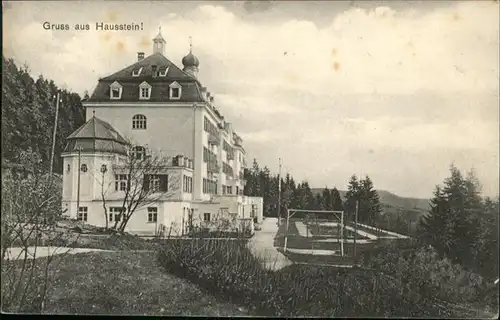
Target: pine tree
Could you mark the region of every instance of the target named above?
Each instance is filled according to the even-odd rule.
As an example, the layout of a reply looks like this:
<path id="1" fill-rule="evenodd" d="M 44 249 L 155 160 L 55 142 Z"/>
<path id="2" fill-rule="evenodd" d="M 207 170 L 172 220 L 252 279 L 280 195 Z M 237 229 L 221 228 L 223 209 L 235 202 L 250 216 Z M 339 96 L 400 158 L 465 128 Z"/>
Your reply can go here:
<path id="1" fill-rule="evenodd" d="M 340 211 L 343 210 L 344 205 L 343 204 L 340 194 L 337 188 L 335 186 L 331 191 L 331 196 L 330 198 L 332 202 L 331 206 L 332 210 Z"/>
<path id="2" fill-rule="evenodd" d="M 492 232 L 498 227 L 489 228 L 495 220 L 487 218 L 485 214 L 488 210 L 485 202 L 481 201 L 480 190 L 480 185 L 473 171 L 469 172 L 465 179 L 455 166 L 451 165 L 450 170 L 451 176 L 445 179 L 443 188 L 438 188 L 431 202 L 431 209 L 428 215 L 420 221 L 419 229 L 423 242 L 434 246 L 440 253 L 445 254 L 455 262 L 461 263 L 463 266 L 473 268 L 477 270 L 486 269 L 485 266 L 489 263 L 498 266 L 497 252 L 498 248 Z M 496 254 L 491 254 L 494 250 Z"/>
<path id="3" fill-rule="evenodd" d="M 323 199 L 321 194 L 320 193 L 316 193 L 314 197 L 314 203 L 313 210 L 325 210 L 324 207 Z"/>
<path id="4" fill-rule="evenodd" d="M 320 208 L 322 209 L 320 210 L 333 210 L 333 204 L 332 195 L 330 191 L 327 187 L 325 187 L 322 192 Z"/>
<path id="5" fill-rule="evenodd" d="M 360 198 L 360 183 L 356 175 L 352 175 L 348 183 L 348 189 L 345 196 L 345 210 L 348 216 L 349 216 L 353 217 L 356 209 L 356 202 L 361 199 Z"/>
<path id="6" fill-rule="evenodd" d="M 366 176 L 365 179 L 360 181 L 360 205 L 359 209 L 360 217 L 357 217 L 362 221 L 368 222 L 371 226 L 377 220 L 381 211 L 380 202 L 379 198 L 378 193 L 374 188 L 373 183 L 369 176 Z"/>
<path id="7" fill-rule="evenodd" d="M 449 204 L 443 191 L 438 185 L 434 192 L 434 197 L 431 199 L 430 204 L 431 208 L 428 215 L 421 216 L 419 227 L 420 240 L 425 244 L 434 246 L 439 253 L 449 253 L 452 249 L 454 245 L 453 232 L 453 228 Z"/>
<path id="8" fill-rule="evenodd" d="M 308 182 L 306 181 L 304 181 L 302 185 L 303 186 L 304 198 L 305 202 L 304 204 L 304 208 L 308 210 L 314 210 L 315 208 L 315 199 L 311 189 Z"/>

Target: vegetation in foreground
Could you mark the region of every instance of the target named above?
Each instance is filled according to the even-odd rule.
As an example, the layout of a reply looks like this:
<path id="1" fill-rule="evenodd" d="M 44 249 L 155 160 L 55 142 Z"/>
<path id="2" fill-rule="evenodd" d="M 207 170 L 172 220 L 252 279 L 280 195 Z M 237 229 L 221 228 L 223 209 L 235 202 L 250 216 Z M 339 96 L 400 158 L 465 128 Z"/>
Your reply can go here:
<path id="1" fill-rule="evenodd" d="M 188 279 L 214 292 L 219 292 L 234 301 L 251 307 L 260 316 L 283 316 L 360 317 L 364 316 L 399 317 L 478 317 L 477 313 L 464 309 L 451 308 L 454 304 L 466 302 L 475 302 L 486 294 L 490 289 L 480 276 L 462 275 L 464 271 L 458 265 L 440 270 L 447 263 L 430 250 L 414 249 L 412 258 L 400 258 L 393 269 L 370 272 L 366 270 L 346 269 L 296 264 L 277 271 L 264 270 L 262 263 L 251 254 L 244 242 L 195 239 L 188 242 L 173 240 L 159 250 L 158 262 L 169 272 Z M 395 260 L 392 254 L 385 261 L 382 254 L 380 265 Z M 445 287 L 441 288 L 440 283 L 446 274 Z"/>
<path id="2" fill-rule="evenodd" d="M 216 299 L 209 293 L 202 291 L 199 287 L 173 275 L 165 274 L 157 264 L 154 252 L 141 252 L 120 251 L 116 252 L 104 252 L 84 253 L 55 257 L 55 263 L 51 264 L 48 275 L 50 281 L 42 313 L 67 314 L 143 315 L 212 316 L 243 316 L 248 315 L 247 311 L 233 304 Z M 1 307 L 3 311 L 28 312 L 42 312 L 35 308 L 38 297 L 36 289 L 28 292 L 25 303 L 18 309 Z M 34 284 L 40 282 L 45 276 L 43 268 L 36 268 L 33 276 Z M 19 272 L 23 261 L 11 261 L 10 264 L 15 264 Z M 8 286 L 2 273 L 2 293 Z M 45 266 L 44 258 L 38 258 L 38 266 Z"/>

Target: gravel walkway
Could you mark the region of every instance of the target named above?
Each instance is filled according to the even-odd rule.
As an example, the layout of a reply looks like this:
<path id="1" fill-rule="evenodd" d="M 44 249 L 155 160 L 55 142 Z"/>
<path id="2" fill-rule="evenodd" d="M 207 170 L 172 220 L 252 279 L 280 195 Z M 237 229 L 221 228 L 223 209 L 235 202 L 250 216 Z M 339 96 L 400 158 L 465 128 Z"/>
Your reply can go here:
<path id="1" fill-rule="evenodd" d="M 255 232 L 254 236 L 248 241 L 248 246 L 253 255 L 258 258 L 264 260 L 264 266 L 271 270 L 278 270 L 292 264 L 292 262 L 284 255 L 277 250 L 274 246 L 274 239 L 277 232 L 278 231 L 277 218 L 267 217 L 261 225 L 261 230 Z"/>
<path id="2" fill-rule="evenodd" d="M 67 254 L 72 254 L 92 252 L 98 251 L 103 252 L 109 252 L 113 250 L 107 250 L 84 248 L 78 248 L 56 247 L 35 247 L 28 247 L 28 259 L 45 257 L 54 255 Z M 13 260 L 24 259 L 25 253 L 23 248 L 15 247 L 7 250 L 6 259 Z"/>

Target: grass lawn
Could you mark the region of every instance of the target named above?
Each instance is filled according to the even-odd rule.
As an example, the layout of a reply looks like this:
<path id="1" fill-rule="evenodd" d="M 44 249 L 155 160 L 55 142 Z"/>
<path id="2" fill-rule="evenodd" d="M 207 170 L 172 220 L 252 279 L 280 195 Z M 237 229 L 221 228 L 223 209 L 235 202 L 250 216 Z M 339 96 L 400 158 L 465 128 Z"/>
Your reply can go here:
<path id="1" fill-rule="evenodd" d="M 142 252 L 118 251 L 116 252 L 104 252 L 59 256 L 55 260 L 56 266 L 51 265 L 50 276 L 51 280 L 44 312 L 60 314 L 95 314 L 118 315 L 170 315 L 237 316 L 244 316 L 249 314 L 235 305 L 216 298 L 188 281 L 166 273 L 162 268 L 157 265 L 157 257 L 155 252 Z M 45 258 L 39 258 L 36 263 L 42 265 Z M 22 263 L 18 261 L 13 263 Z"/>

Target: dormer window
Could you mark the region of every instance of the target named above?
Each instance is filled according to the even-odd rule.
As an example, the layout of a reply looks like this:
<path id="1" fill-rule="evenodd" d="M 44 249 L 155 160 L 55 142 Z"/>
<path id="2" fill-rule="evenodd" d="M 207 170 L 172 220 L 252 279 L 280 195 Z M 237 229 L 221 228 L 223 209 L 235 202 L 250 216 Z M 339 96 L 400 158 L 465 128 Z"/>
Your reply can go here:
<path id="1" fill-rule="evenodd" d="M 123 87 L 116 81 L 110 85 L 110 99 L 116 100 L 121 98 Z"/>
<path id="2" fill-rule="evenodd" d="M 169 86 L 170 88 L 170 99 L 177 100 L 181 98 L 181 90 L 182 88 L 180 84 L 176 82 L 174 82 Z"/>
<path id="3" fill-rule="evenodd" d="M 166 77 L 166 76 L 168 72 L 168 66 L 167 68 L 161 69 L 160 68 L 159 75 L 161 77 Z"/>
<path id="4" fill-rule="evenodd" d="M 157 77 L 158 73 L 158 70 L 156 65 L 152 65 L 152 77 Z"/>
<path id="5" fill-rule="evenodd" d="M 141 66 L 141 68 L 134 70 L 133 69 L 132 76 L 137 77 L 139 76 L 143 68 Z"/>
<path id="6" fill-rule="evenodd" d="M 152 89 L 151 85 L 144 81 L 139 86 L 139 99 L 142 100 L 149 100 L 151 96 L 151 89 Z"/>

